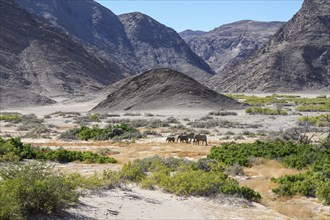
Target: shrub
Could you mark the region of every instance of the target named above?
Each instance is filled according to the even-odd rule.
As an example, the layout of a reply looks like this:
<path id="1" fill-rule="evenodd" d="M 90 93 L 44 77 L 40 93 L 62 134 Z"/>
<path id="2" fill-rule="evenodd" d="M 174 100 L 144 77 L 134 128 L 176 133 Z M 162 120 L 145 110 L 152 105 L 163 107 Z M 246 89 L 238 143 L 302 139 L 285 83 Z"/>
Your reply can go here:
<path id="1" fill-rule="evenodd" d="M 84 124 L 92 122 L 98 122 L 102 121 L 99 119 L 103 119 L 106 118 L 106 115 L 96 114 L 89 114 L 85 116 L 76 117 L 74 123 L 79 124 Z"/>
<path id="2" fill-rule="evenodd" d="M 142 114 L 140 113 L 124 113 L 123 116 L 139 116 Z"/>
<path id="3" fill-rule="evenodd" d="M 44 138 L 49 136 L 46 135 L 50 133 L 48 132 L 51 132 L 51 129 L 45 125 L 43 124 L 41 125 L 35 126 L 34 128 L 27 133 L 26 133 L 24 137 L 29 138 L 34 138 L 34 139 L 42 137 Z"/>
<path id="4" fill-rule="evenodd" d="M 246 113 L 254 115 L 258 114 L 267 115 L 287 115 L 288 113 L 284 110 L 279 109 L 277 110 L 273 110 L 268 108 L 254 107 L 252 108 L 248 108 L 246 109 Z"/>
<path id="5" fill-rule="evenodd" d="M 124 166 L 123 169 L 116 173 L 109 171 L 105 172 L 105 178 L 114 179 L 119 179 L 119 182 L 135 182 L 140 183 L 143 188 L 153 189 L 157 186 L 169 192 L 179 195 L 212 196 L 219 193 L 240 196 L 255 201 L 260 199 L 260 195 L 249 188 L 239 187 L 238 182 L 230 178 L 222 172 L 222 167 L 217 161 L 208 159 L 203 159 L 197 162 L 174 158 L 163 159 L 159 157 L 153 157 L 141 160 L 137 160 Z"/>
<path id="6" fill-rule="evenodd" d="M 112 150 L 113 149 L 107 148 L 101 148 L 97 150 L 96 154 L 97 154 L 104 156 L 111 155 L 119 154 L 120 152 Z"/>
<path id="7" fill-rule="evenodd" d="M 180 123 L 176 118 L 172 117 L 169 117 L 166 119 L 167 123 L 178 124 Z"/>
<path id="8" fill-rule="evenodd" d="M 296 111 L 307 112 L 326 112 L 330 111 L 328 106 L 324 105 L 315 105 L 311 104 L 313 105 L 306 105 L 298 106 L 294 109 L 296 109 Z"/>
<path id="9" fill-rule="evenodd" d="M 107 117 L 120 117 L 120 114 L 106 114 Z"/>
<path id="10" fill-rule="evenodd" d="M 58 117 L 69 118 L 77 117 L 81 115 L 81 113 L 77 112 L 66 112 L 56 111 L 58 112 L 51 113 L 50 116 Z"/>
<path id="11" fill-rule="evenodd" d="M 270 159 L 279 159 L 285 166 L 301 169 L 308 165 L 313 164 L 314 162 L 326 157 L 326 151 L 318 151 L 315 146 L 307 144 L 295 144 L 291 142 L 264 142 L 258 141 L 254 143 L 231 143 L 225 144 L 221 147 L 212 147 L 208 158 L 215 159 L 226 164 L 231 165 L 238 164 L 242 166 L 251 166 L 249 159 L 253 157 L 264 157 Z"/>
<path id="12" fill-rule="evenodd" d="M 209 115 L 220 116 L 225 116 L 232 115 L 236 116 L 238 114 L 235 112 L 221 111 L 213 111 L 208 113 Z"/>
<path id="13" fill-rule="evenodd" d="M 330 149 L 319 149 L 315 146 L 307 144 L 296 144 L 289 142 L 271 142 L 267 143 L 258 141 L 254 143 L 244 144 L 237 144 L 233 143 L 229 144 L 224 144 L 223 147 L 213 147 L 207 158 L 215 159 L 225 164 L 230 165 L 238 164 L 242 166 L 250 166 L 252 157 L 259 157 L 280 160 L 285 166 L 300 169 L 308 167 L 308 170 L 304 173 L 293 175 L 289 175 L 275 179 L 273 177 L 272 181 L 278 183 L 278 187 L 272 190 L 279 195 L 295 195 L 297 194 L 306 196 L 317 197 L 327 205 L 329 205 L 329 192 L 328 188 L 330 180 Z"/>
<path id="14" fill-rule="evenodd" d="M 226 173 L 230 175 L 235 175 L 242 176 L 244 175 L 243 166 L 242 166 L 238 164 L 233 164 L 235 165 L 228 166 L 225 170 Z"/>
<path id="15" fill-rule="evenodd" d="M 330 125 L 330 114 L 320 114 L 322 115 L 311 116 L 307 116 L 299 117 L 297 120 L 299 125 L 303 126 L 307 124 L 308 125 L 312 126 L 325 127 L 329 127 Z"/>
<path id="16" fill-rule="evenodd" d="M 56 213 L 59 213 L 65 209 L 75 204 L 78 200 L 79 195 L 75 189 L 76 185 L 61 174 L 54 173 L 52 169 L 43 165 L 33 163 L 28 165 L 14 165 L 1 169 L 0 174 L 0 219 L 21 219 L 38 214 L 49 215 Z"/>
<path id="17" fill-rule="evenodd" d="M 317 197 L 321 201 L 323 201 L 324 205 L 330 205 L 330 160 L 325 160 L 316 165 L 312 166 L 309 170 L 303 173 L 294 175 L 287 175 L 277 178 L 273 178 L 272 181 L 277 183 L 278 187 L 274 188 L 273 192 L 283 196 L 292 195 L 300 195 L 312 197 Z"/>
<path id="18" fill-rule="evenodd" d="M 143 135 L 149 135 L 160 136 L 162 135 L 157 132 L 152 130 L 145 130 L 144 132 L 143 130 Z"/>
<path id="19" fill-rule="evenodd" d="M 205 121 L 213 119 L 213 117 L 209 115 L 207 115 L 202 117 L 198 120 L 201 121 Z"/>
<path id="20" fill-rule="evenodd" d="M 115 140 L 126 139 L 141 138 L 142 136 L 140 132 L 138 130 L 127 124 L 118 124 L 111 127 L 101 128 L 96 125 L 91 128 L 86 126 L 82 126 L 79 128 L 75 128 L 65 132 L 61 134 L 59 138 L 62 139 L 67 139 L 72 140 L 76 139 L 88 141 L 86 140 L 107 140 L 115 138 L 117 139 Z"/>
<path id="21" fill-rule="evenodd" d="M 42 149 L 35 147 L 33 147 L 29 144 L 23 144 L 19 138 L 13 138 L 5 140 L 0 137 L 0 161 L 16 161 L 25 159 L 29 159 L 50 160 L 57 161 L 63 163 L 75 161 L 82 161 L 88 163 L 116 163 L 116 159 L 109 157 L 101 156 L 88 151 L 87 152 L 69 151 L 62 148 L 58 150 Z"/>
<path id="22" fill-rule="evenodd" d="M 151 120 L 147 126 L 147 127 L 154 128 L 165 127 L 169 127 L 170 125 L 168 122 L 160 120 L 161 119 L 153 119 L 155 120 Z"/>
<path id="23" fill-rule="evenodd" d="M 0 121 L 2 120 L 6 122 L 9 122 L 18 123 L 22 121 L 22 115 L 18 113 L 8 113 L 4 112 L 0 114 Z"/>

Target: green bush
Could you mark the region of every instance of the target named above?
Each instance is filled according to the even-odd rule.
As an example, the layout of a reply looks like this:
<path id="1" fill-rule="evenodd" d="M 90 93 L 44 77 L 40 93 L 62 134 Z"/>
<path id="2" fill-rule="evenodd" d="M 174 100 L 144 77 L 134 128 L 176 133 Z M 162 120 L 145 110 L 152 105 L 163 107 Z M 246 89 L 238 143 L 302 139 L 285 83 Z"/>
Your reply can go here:
<path id="1" fill-rule="evenodd" d="M 251 108 L 247 108 L 246 110 L 246 113 L 253 115 L 259 114 L 266 115 L 287 115 L 288 113 L 284 110 L 278 109 L 280 110 L 275 110 L 267 108 L 255 107 Z"/>
<path id="2" fill-rule="evenodd" d="M 278 187 L 274 188 L 273 192 L 283 196 L 292 195 L 300 195 L 312 197 L 317 197 L 321 201 L 323 201 L 324 205 L 330 205 L 330 160 L 323 160 L 322 162 L 318 162 L 317 164 L 313 166 L 307 171 L 303 173 L 294 175 L 286 175 L 282 177 L 277 178 L 273 178 L 272 181 L 278 184 Z"/>
<path id="3" fill-rule="evenodd" d="M 61 139 L 68 140 L 74 140 L 76 139 L 88 141 L 86 140 L 108 140 L 115 137 L 117 138 L 116 140 L 139 138 L 143 137 L 142 136 L 141 134 L 138 130 L 127 124 L 119 124 L 111 127 L 101 128 L 96 125 L 91 128 L 86 126 L 82 126 L 79 128 L 75 128 L 62 133 L 59 138 Z M 122 131 L 123 132 L 118 132 L 118 129 Z M 117 131 L 114 130 L 116 129 Z"/>
<path id="4" fill-rule="evenodd" d="M 330 125 L 328 120 L 330 120 L 330 114 L 320 114 L 322 115 L 311 116 L 307 116 L 299 117 L 297 120 L 300 126 L 301 124 L 302 126 L 306 124 L 308 125 L 322 127 L 329 127 Z"/>
<path id="5" fill-rule="evenodd" d="M 5 140 L 0 137 L 0 161 L 17 161 L 25 159 L 51 160 L 56 161 L 63 163 L 75 161 L 82 161 L 86 163 L 116 163 L 116 161 L 113 157 L 102 156 L 88 151 L 86 152 L 71 151 L 61 148 L 58 150 L 42 149 L 35 147 L 33 147 L 29 144 L 23 144 L 19 138 L 13 138 Z"/>
<path id="6" fill-rule="evenodd" d="M 250 96 L 239 94 L 227 94 L 226 96 L 236 99 L 243 99 L 244 103 L 255 106 L 264 106 L 272 104 L 291 105 L 300 105 L 295 109 L 298 111 L 330 111 L 330 98 L 324 95 L 319 96 L 315 98 L 303 98 L 299 96 L 289 95 L 280 95 L 274 94 L 270 96 L 262 97 L 254 96 Z"/>
<path id="7" fill-rule="evenodd" d="M 289 167 L 300 169 L 312 164 L 317 161 L 327 157 L 330 152 L 326 151 L 319 151 L 316 146 L 307 144 L 295 144 L 291 142 L 264 142 L 258 141 L 254 143 L 230 143 L 224 144 L 220 147 L 212 147 L 208 158 L 215 159 L 228 165 L 238 164 L 242 166 L 251 166 L 250 160 L 254 157 L 263 157 L 269 159 L 276 159 L 281 161 L 285 165 Z"/>
<path id="8" fill-rule="evenodd" d="M 208 159 L 203 159 L 197 162 L 190 161 L 182 159 L 172 158 L 163 159 L 159 157 L 154 157 L 141 160 L 137 160 L 131 163 L 126 164 L 119 172 L 115 173 L 111 171 L 105 172 L 105 178 L 112 179 L 116 179 L 120 182 L 135 182 L 140 183 L 143 188 L 153 189 L 159 187 L 166 191 L 179 195 L 209 196 L 221 193 L 239 196 L 251 200 L 256 201 L 260 199 L 260 195 L 251 189 L 243 187 L 239 187 L 238 182 L 230 178 L 223 172 L 223 168 L 217 161 Z"/>
<path id="9" fill-rule="evenodd" d="M 294 109 L 296 109 L 296 111 L 309 112 L 328 112 L 330 111 L 330 107 L 326 105 L 316 105 L 313 104 L 309 105 L 304 105 L 298 106 Z"/>
<path id="10" fill-rule="evenodd" d="M 0 116 L 0 121 L 2 120 L 6 122 L 11 122 L 18 123 L 22 121 L 22 115 L 18 113 L 1 113 Z"/>
<path id="11" fill-rule="evenodd" d="M 78 200 L 79 195 L 76 190 L 76 185 L 64 176 L 53 172 L 51 168 L 38 164 L 32 164 L 24 165 L 20 164 L 18 165 L 12 165 L 6 168 L 2 168 L 0 172 L 0 219 L 24 219 L 29 216 L 38 215 L 36 214 L 50 215 L 55 213 L 59 213 L 65 209 L 75 204 Z"/>
<path id="12" fill-rule="evenodd" d="M 207 158 L 214 159 L 225 164 L 230 165 L 238 164 L 242 166 L 251 166 L 251 159 L 257 157 L 280 160 L 285 166 L 300 169 L 308 167 L 308 172 L 295 175 L 289 175 L 272 180 L 280 185 L 272 191 L 282 196 L 292 195 L 296 195 L 296 194 L 313 197 L 317 197 L 326 204 L 328 205 L 330 201 L 328 185 L 330 184 L 330 149 L 320 149 L 316 146 L 307 144 L 296 144 L 289 142 L 262 142 L 258 141 L 254 143 L 234 144 L 236 143 L 225 144 L 221 147 L 212 147 L 211 151 Z"/>

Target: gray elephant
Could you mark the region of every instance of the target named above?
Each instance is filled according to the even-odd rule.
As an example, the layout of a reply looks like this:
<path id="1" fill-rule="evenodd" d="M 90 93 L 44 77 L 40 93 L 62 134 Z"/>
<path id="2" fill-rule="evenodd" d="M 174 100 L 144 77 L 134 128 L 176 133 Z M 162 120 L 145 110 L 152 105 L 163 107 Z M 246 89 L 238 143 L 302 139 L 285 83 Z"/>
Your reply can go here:
<path id="1" fill-rule="evenodd" d="M 207 136 L 204 134 L 198 134 L 194 136 L 194 139 L 193 144 L 198 144 L 198 146 L 201 141 L 202 143 L 200 144 L 203 144 L 205 142 L 206 147 L 208 145 L 207 142 Z"/>
<path id="2" fill-rule="evenodd" d="M 189 139 L 187 135 L 184 135 L 182 134 L 178 136 L 177 141 L 177 143 L 180 139 L 180 142 L 184 142 L 188 143 L 189 141 Z"/>
<path id="3" fill-rule="evenodd" d="M 166 141 L 169 143 L 171 142 L 175 142 L 175 138 L 176 137 L 171 136 L 167 137 Z"/>

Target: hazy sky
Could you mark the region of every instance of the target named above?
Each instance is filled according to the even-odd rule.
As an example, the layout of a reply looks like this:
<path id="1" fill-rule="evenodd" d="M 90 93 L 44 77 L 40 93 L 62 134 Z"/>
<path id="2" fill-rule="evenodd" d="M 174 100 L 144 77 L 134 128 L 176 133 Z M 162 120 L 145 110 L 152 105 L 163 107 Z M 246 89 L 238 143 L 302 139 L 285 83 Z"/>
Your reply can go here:
<path id="1" fill-rule="evenodd" d="M 270 0 L 257 0 L 255 1 L 247 0 L 179 0 L 95 0 L 99 3 L 108 8 L 114 13 L 118 15 L 124 13 L 134 12 L 138 11 L 148 15 L 167 26 L 172 28 L 179 32 L 187 29 L 208 31 L 223 24 L 234 22 L 239 20 L 248 19 L 262 21 L 288 21 L 301 7 L 303 0 L 278 0 L 274 1 Z"/>

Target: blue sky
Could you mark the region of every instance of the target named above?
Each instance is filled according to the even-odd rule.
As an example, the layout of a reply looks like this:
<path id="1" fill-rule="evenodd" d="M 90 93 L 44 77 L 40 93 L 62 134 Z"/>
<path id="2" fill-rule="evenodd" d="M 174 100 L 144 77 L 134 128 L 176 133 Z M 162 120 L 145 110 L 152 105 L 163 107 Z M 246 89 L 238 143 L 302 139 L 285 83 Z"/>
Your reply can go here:
<path id="1" fill-rule="evenodd" d="M 258 0 L 254 1 L 248 0 L 192 0 L 121 0 L 95 0 L 99 3 L 108 8 L 114 13 L 118 15 L 124 13 L 134 12 L 138 11 L 148 15 L 167 26 L 172 28 L 179 32 L 187 29 L 208 31 L 223 24 L 234 22 L 239 20 L 248 19 L 260 21 L 288 21 L 301 7 L 303 0 L 279 0 L 275 1 L 269 0 Z"/>

